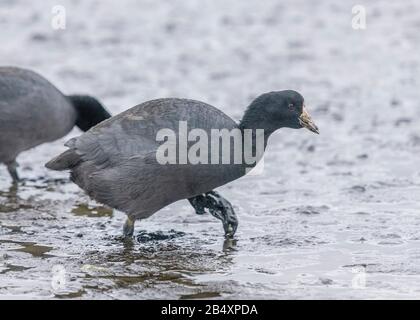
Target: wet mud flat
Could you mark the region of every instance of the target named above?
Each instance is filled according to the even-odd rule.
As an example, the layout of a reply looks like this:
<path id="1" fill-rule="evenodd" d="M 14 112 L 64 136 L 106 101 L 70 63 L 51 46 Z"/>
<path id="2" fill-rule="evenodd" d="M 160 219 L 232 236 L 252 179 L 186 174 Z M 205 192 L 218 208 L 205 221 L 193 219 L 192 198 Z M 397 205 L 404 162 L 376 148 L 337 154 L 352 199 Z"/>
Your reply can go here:
<path id="1" fill-rule="evenodd" d="M 196 216 L 186 200 L 175 203 L 137 225 L 134 240 L 125 242 L 120 236 L 125 215 L 93 202 L 69 181 L 66 174 L 47 171 L 42 165 L 52 156 L 64 150 L 63 141 L 81 133 L 75 130 L 65 139 L 24 153 L 19 158 L 21 176 L 26 179 L 18 189 L 11 188 L 5 167 L 0 166 L 0 298 L 105 299 L 140 299 L 165 298 L 186 299 L 219 298 L 308 299 L 331 298 L 419 298 L 420 294 L 420 129 L 417 122 L 420 117 L 420 35 L 420 5 L 416 0 L 398 4 L 385 1 L 367 2 L 367 30 L 357 32 L 351 28 L 351 1 L 315 3 L 311 1 L 265 1 L 263 7 L 249 1 L 228 4 L 222 1 L 140 2 L 127 0 L 124 7 L 110 1 L 64 2 L 68 15 L 68 27 L 63 33 L 51 30 L 49 22 L 53 2 L 28 4 L 24 1 L 1 1 L 0 20 L 2 46 L 0 53 L 2 64 L 23 66 L 39 71 L 66 92 L 87 92 L 96 94 L 114 114 L 143 101 L 159 97 L 188 97 L 213 104 L 235 119 L 239 119 L 246 105 L 257 95 L 266 91 L 293 88 L 303 93 L 308 108 L 322 131 L 319 137 L 303 131 L 281 130 L 270 138 L 263 173 L 247 177 L 218 189 L 235 206 L 239 220 L 239 227 L 235 240 L 225 241 L 220 222 L 208 215 Z"/>

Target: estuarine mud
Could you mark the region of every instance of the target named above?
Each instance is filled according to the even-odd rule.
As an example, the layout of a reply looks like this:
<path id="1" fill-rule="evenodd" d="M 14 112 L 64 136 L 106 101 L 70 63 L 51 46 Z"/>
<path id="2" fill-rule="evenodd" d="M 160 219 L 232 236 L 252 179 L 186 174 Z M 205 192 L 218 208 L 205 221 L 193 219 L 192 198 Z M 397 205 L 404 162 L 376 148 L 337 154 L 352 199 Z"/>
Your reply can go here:
<path id="1" fill-rule="evenodd" d="M 281 130 L 271 137 L 262 174 L 243 178 L 220 189 L 237 210 L 240 226 L 234 240 L 225 242 L 221 222 L 208 215 L 196 216 L 187 201 L 177 202 L 137 225 L 134 240 L 125 242 L 120 237 L 124 215 L 93 202 L 68 180 L 67 174 L 47 171 L 42 165 L 52 156 L 64 150 L 63 140 L 23 153 L 19 159 L 21 176 L 25 179 L 18 189 L 11 187 L 6 168 L 0 167 L 0 298 L 134 299 L 171 298 L 179 299 L 226 298 L 418 298 L 420 293 L 420 172 L 419 168 L 420 130 L 417 124 L 420 116 L 419 74 L 420 70 L 420 4 L 415 0 L 398 3 L 386 1 L 367 2 L 367 29 L 355 31 L 351 27 L 353 1 L 267 1 L 258 6 L 252 1 L 229 3 L 218 1 L 125 1 L 123 5 L 110 1 L 62 2 L 67 9 L 67 28 L 63 31 L 51 30 L 50 23 L 52 2 L 0 1 L 0 38 L 5 45 L 0 48 L 1 64 L 28 67 L 44 75 L 66 93 L 89 93 L 98 96 L 114 114 L 147 100 L 159 97 L 182 97 L 202 100 L 218 107 L 237 120 L 249 102 L 260 92 L 290 88 L 300 91 L 323 134 L 317 136 L 301 131 Z M 67 138 L 78 135 L 76 128 Z"/>

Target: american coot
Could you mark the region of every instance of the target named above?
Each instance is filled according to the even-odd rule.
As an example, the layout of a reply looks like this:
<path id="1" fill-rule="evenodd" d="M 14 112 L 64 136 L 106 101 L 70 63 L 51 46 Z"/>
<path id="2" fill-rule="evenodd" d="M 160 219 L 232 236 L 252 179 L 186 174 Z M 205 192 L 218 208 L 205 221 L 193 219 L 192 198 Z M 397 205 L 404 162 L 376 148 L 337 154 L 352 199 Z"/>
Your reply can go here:
<path id="1" fill-rule="evenodd" d="M 134 107 L 99 124 L 80 136 L 70 140 L 65 144 L 69 149 L 47 163 L 46 167 L 55 170 L 70 170 L 72 180 L 87 192 L 89 196 L 104 204 L 125 212 L 128 216 L 123 229 L 124 235 L 129 236 L 133 234 L 135 220 L 147 218 L 163 207 L 178 200 L 188 199 L 198 214 L 204 213 L 206 209 L 214 216 L 222 221 L 226 235 L 231 236 L 235 233 L 238 222 L 231 204 L 213 189 L 236 179 L 246 174 L 248 167 L 246 163 L 240 164 L 169 164 L 163 165 L 157 161 L 157 152 L 163 143 L 157 141 L 157 134 L 162 129 L 170 129 L 177 133 L 181 121 L 186 122 L 189 129 L 201 129 L 210 134 L 212 129 L 239 129 L 242 133 L 246 129 L 264 129 L 264 149 L 270 134 L 281 127 L 298 128 L 305 127 L 318 134 L 318 129 L 311 119 L 304 106 L 304 98 L 293 90 L 265 93 L 255 99 L 247 109 L 240 123 L 236 123 L 229 117 L 215 107 L 199 101 L 172 98 L 149 101 Z"/>
<path id="2" fill-rule="evenodd" d="M 16 157 L 22 152 L 43 143 L 59 139 L 65 135 L 76 125 L 85 132 L 93 126 L 111 116 L 96 99 L 88 96 L 65 96 L 52 84 L 38 74 L 28 70 L 11 67 L 0 67 L 0 163 L 5 163 L 15 183 L 18 179 Z"/>

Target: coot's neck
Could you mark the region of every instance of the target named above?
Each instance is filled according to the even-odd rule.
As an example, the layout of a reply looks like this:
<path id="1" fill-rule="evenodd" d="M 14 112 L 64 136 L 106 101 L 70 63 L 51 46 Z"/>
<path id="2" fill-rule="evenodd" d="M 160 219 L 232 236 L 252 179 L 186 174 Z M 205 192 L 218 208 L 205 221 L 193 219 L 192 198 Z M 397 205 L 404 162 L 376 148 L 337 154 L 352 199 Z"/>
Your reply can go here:
<path id="1" fill-rule="evenodd" d="M 252 103 L 247 109 L 242 119 L 239 124 L 239 128 L 242 132 L 242 136 L 244 137 L 246 131 L 251 131 L 254 137 L 259 136 L 259 132 L 263 130 L 264 134 L 264 149 L 266 148 L 268 140 L 271 134 L 279 128 L 274 126 L 269 119 L 266 118 L 266 115 L 261 113 L 261 110 L 258 110 L 258 108 L 253 108 Z"/>
<path id="2" fill-rule="evenodd" d="M 249 107 L 246 111 L 243 117 L 238 126 L 242 133 L 243 151 L 243 155 L 244 159 L 243 162 L 248 168 L 256 165 L 261 159 L 264 153 L 267 146 L 268 140 L 270 136 L 274 131 L 278 129 L 273 127 L 268 120 L 264 118 L 264 116 L 256 112 L 251 108 Z M 254 165 L 250 165 L 246 160 L 248 156 L 249 159 L 250 150 L 252 152 L 251 156 L 257 161 Z"/>
<path id="3" fill-rule="evenodd" d="M 75 109 L 77 113 L 77 118 L 75 124 L 77 126 L 83 131 L 87 131 L 94 126 L 107 119 L 111 117 L 109 113 L 96 98 L 90 96 L 84 95 L 70 95 L 66 97 Z"/>
<path id="4" fill-rule="evenodd" d="M 251 132 L 247 134 L 252 134 L 253 140 L 253 144 L 256 143 L 255 139 L 261 135 L 263 132 L 264 145 L 264 149 L 266 148 L 268 141 L 268 140 L 271 135 L 275 130 L 276 129 L 264 128 L 263 127 L 256 125 L 252 126 L 248 124 L 245 124 L 241 121 L 239 125 L 239 129 L 240 129 L 242 133 L 242 137 L 245 138 L 247 130 L 249 132 Z"/>

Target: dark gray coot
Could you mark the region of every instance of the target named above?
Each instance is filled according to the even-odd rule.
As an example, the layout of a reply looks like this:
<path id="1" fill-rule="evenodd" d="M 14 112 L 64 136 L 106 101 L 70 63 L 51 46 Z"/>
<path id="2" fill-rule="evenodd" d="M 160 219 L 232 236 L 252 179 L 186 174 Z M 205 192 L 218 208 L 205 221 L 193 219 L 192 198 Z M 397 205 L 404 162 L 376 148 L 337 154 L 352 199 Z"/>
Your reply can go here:
<path id="1" fill-rule="evenodd" d="M 0 163 L 5 163 L 14 182 L 19 181 L 16 158 L 22 152 L 46 142 L 54 141 L 66 135 L 76 125 L 85 132 L 93 126 L 111 116 L 98 101 L 92 97 L 79 95 L 65 96 L 54 86 L 44 78 L 38 74 L 29 70 L 12 67 L 0 67 Z"/>
<path id="2" fill-rule="evenodd" d="M 238 221 L 231 204 L 213 189 L 245 175 L 249 167 L 245 164 L 160 164 L 157 160 L 157 150 L 163 144 L 156 139 L 158 131 L 162 129 L 170 129 L 177 134 L 178 142 L 180 121 L 187 121 L 189 133 L 191 129 L 203 129 L 210 138 L 212 129 L 238 129 L 242 132 L 246 129 L 264 129 L 264 149 L 270 134 L 281 127 L 298 128 L 305 127 L 318 134 L 318 129 L 311 119 L 304 106 L 304 98 L 293 90 L 265 93 L 255 99 L 247 109 L 241 122 L 237 124 L 229 117 L 215 107 L 199 101 L 171 98 L 148 101 L 119 114 L 101 123 L 79 137 L 70 140 L 65 144 L 69 149 L 47 163 L 45 167 L 55 170 L 70 170 L 72 180 L 96 200 L 126 213 L 128 217 L 123 229 L 124 235 L 129 236 L 133 234 L 135 220 L 147 218 L 165 206 L 182 199 L 188 199 L 198 214 L 204 213 L 206 209 L 214 216 L 221 220 L 227 236 L 233 236 L 237 229 Z"/>

